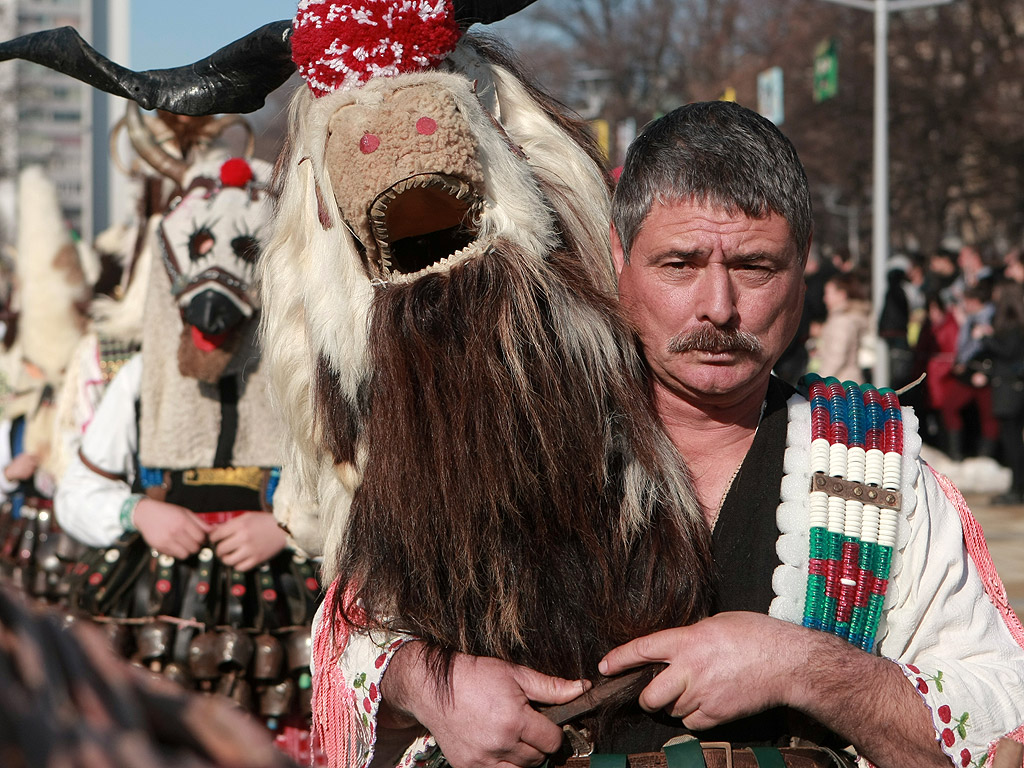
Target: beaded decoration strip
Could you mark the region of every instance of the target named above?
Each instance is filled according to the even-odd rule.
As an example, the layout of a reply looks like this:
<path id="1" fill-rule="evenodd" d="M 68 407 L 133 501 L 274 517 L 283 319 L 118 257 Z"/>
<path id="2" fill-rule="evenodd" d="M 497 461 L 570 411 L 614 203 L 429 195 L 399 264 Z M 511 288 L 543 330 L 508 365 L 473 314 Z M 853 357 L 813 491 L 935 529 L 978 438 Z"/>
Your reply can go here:
<path id="1" fill-rule="evenodd" d="M 101 374 L 104 383 L 109 384 L 121 369 L 141 348 L 141 344 L 133 341 L 124 341 L 114 338 L 100 337 L 98 344 L 98 357 Z"/>
<path id="2" fill-rule="evenodd" d="M 834 634 L 869 652 L 873 650 L 889 578 L 901 499 L 903 435 L 900 407 L 896 393 L 891 390 L 807 374 L 801 383 L 808 391 L 811 409 L 811 490 L 809 502 L 809 566 L 803 625 Z"/>

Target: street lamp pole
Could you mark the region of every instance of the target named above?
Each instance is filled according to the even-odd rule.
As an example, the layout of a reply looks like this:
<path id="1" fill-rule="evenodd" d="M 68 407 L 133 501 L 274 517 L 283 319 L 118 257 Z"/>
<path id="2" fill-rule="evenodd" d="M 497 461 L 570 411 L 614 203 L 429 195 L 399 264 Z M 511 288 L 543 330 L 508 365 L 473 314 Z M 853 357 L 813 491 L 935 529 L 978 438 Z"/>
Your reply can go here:
<path id="1" fill-rule="evenodd" d="M 890 242 L 889 150 L 888 143 L 888 57 L 887 53 L 889 12 L 889 0 L 875 0 L 875 42 L 873 140 L 873 199 L 872 236 L 872 313 L 876 334 L 875 357 L 873 377 L 877 386 L 888 386 L 890 382 L 888 344 L 882 335 L 878 333 L 879 321 L 884 304 L 887 282 L 886 276 Z"/>
<path id="2" fill-rule="evenodd" d="M 872 255 L 872 302 L 874 323 L 876 330 L 885 299 L 887 262 L 889 253 L 889 216 L 890 210 L 889 185 L 888 110 L 888 39 L 889 13 L 900 11 L 947 4 L 953 0 L 827 0 L 834 3 L 873 12 L 875 36 L 873 144 Z M 876 386 L 887 386 L 890 382 L 887 343 L 878 336 L 873 377 Z"/>

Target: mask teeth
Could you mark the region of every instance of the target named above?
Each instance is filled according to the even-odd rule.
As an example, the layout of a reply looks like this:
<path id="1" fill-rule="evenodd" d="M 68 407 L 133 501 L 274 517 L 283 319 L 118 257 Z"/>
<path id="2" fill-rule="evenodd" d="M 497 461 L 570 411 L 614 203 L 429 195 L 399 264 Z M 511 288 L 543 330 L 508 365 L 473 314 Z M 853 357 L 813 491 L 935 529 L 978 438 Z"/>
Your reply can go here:
<path id="1" fill-rule="evenodd" d="M 482 207 L 469 183 L 463 180 L 435 175 L 419 175 L 398 182 L 379 194 L 372 204 L 368 215 L 379 255 L 381 272 L 387 277 L 391 275 L 393 263 L 386 218 L 388 208 L 393 201 L 406 191 L 418 188 L 437 188 L 442 189 L 459 201 L 471 203 L 468 213 L 471 217 L 477 216 Z M 468 250 L 469 246 L 443 259 L 434 266 L 444 265 L 452 258 Z M 418 274 L 427 270 L 421 270 Z"/>

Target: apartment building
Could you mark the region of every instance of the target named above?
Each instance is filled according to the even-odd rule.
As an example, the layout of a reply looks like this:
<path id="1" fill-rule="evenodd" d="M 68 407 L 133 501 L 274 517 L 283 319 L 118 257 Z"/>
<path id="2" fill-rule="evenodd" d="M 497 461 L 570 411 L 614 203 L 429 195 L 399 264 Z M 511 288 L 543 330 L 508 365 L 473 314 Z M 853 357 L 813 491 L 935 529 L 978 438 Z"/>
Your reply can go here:
<path id="1" fill-rule="evenodd" d="M 110 129 L 123 112 L 123 101 L 99 92 L 67 76 L 27 61 L 0 62 L 0 241 L 12 243 L 17 171 L 29 164 L 40 164 L 58 187 L 61 204 L 70 224 L 87 240 L 123 215 L 128 185 L 110 165 L 108 146 Z M 61 26 L 73 26 L 96 48 L 121 64 L 128 64 L 130 0 L 0 0 L 0 38 L 4 39 Z"/>

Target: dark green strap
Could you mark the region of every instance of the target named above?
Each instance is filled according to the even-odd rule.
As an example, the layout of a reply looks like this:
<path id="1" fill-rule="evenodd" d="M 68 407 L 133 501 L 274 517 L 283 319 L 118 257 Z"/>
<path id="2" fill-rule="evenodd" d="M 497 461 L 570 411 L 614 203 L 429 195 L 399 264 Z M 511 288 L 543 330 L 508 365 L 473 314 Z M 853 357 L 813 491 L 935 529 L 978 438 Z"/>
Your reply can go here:
<path id="1" fill-rule="evenodd" d="M 753 753 L 759 768 L 787 768 L 781 752 L 777 748 L 771 747 L 750 747 L 752 753 Z"/>
<path id="2" fill-rule="evenodd" d="M 666 757 L 667 768 L 706 768 L 706 764 L 701 746 L 697 739 L 687 741 L 666 746 L 662 749 Z"/>
<path id="3" fill-rule="evenodd" d="M 627 768 L 627 755 L 623 754 L 592 754 L 590 757 L 590 768 Z"/>

